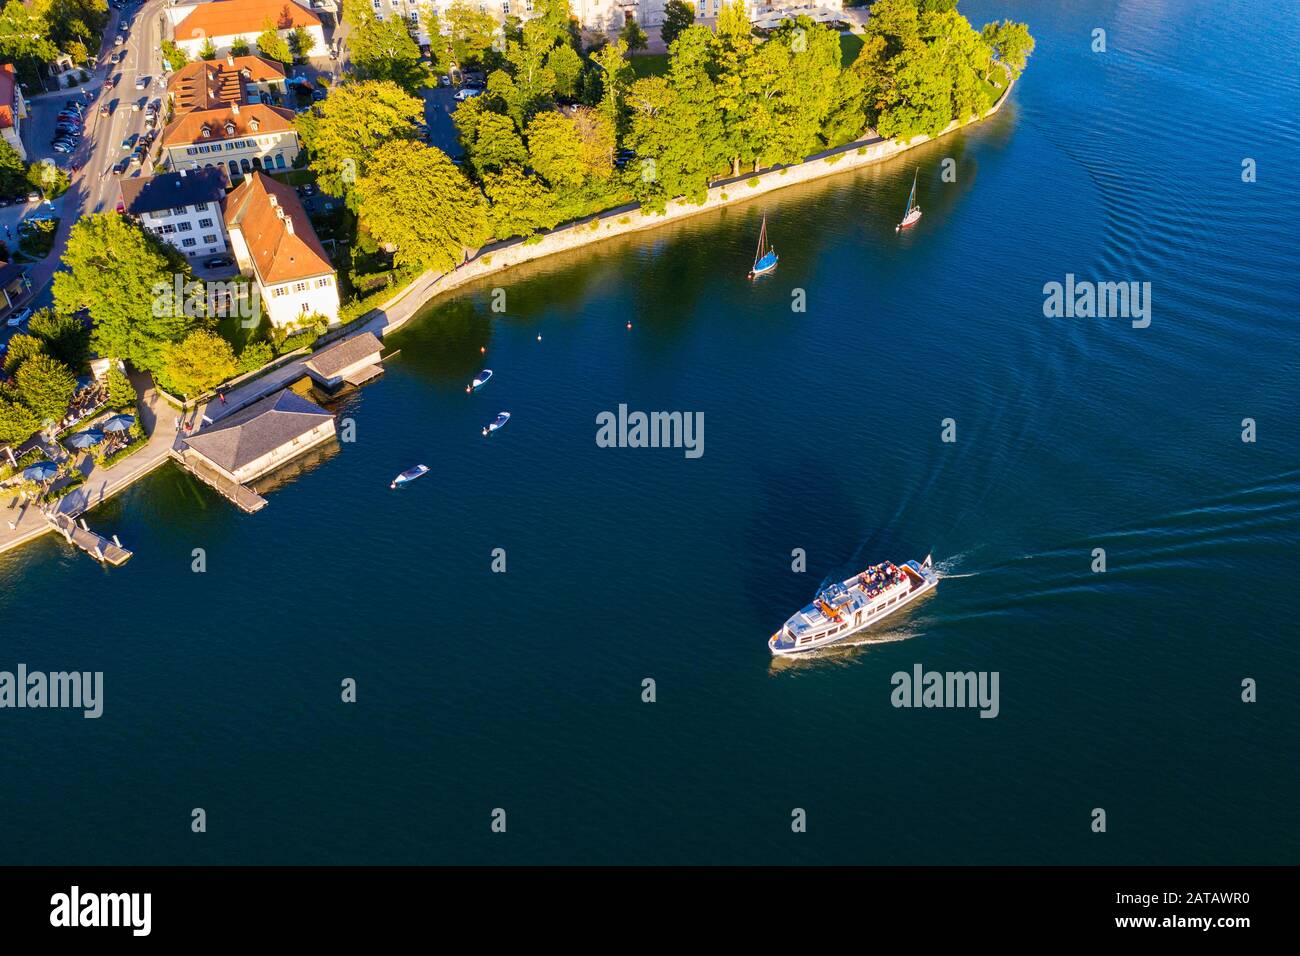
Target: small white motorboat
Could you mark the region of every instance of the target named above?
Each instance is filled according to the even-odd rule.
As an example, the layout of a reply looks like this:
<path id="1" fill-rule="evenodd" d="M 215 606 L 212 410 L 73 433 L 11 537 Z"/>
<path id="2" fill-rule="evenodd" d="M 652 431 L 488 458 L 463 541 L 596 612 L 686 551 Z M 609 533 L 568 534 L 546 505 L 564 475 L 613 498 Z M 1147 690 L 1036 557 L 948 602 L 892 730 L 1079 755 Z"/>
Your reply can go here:
<path id="1" fill-rule="evenodd" d="M 421 464 L 404 471 L 396 477 L 390 485 L 390 489 L 395 489 L 400 486 L 410 482 L 426 474 L 429 470 L 428 466 Z"/>
<path id="2" fill-rule="evenodd" d="M 491 424 L 483 429 L 483 435 L 486 436 L 500 429 L 509 421 L 511 416 L 509 412 L 500 412 Z"/>
<path id="3" fill-rule="evenodd" d="M 466 392 L 470 393 L 486 385 L 493 375 L 492 369 L 484 369 L 477 374 L 472 381 L 471 385 L 467 386 Z"/>

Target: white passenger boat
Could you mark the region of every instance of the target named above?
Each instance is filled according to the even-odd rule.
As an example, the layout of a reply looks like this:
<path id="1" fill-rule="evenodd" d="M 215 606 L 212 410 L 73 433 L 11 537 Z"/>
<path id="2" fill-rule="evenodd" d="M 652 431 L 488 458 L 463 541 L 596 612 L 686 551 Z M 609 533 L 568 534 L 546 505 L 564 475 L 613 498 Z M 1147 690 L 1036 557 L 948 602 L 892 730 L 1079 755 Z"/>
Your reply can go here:
<path id="1" fill-rule="evenodd" d="M 471 385 L 466 388 L 467 393 L 477 390 L 486 384 L 493 377 L 493 371 L 490 369 L 484 369 L 477 374 L 472 381 Z"/>
<path id="2" fill-rule="evenodd" d="M 483 429 L 483 435 L 486 436 L 502 428 L 510 419 L 510 413 L 503 411 L 497 415 L 493 422 Z"/>
<path id="3" fill-rule="evenodd" d="M 938 577 L 933 568 L 932 556 L 927 555 L 924 562 L 908 561 L 901 566 L 888 562 L 871 566 L 856 576 L 823 589 L 811 603 L 792 616 L 768 641 L 772 654 L 783 656 L 795 655 L 833 644 L 873 625 L 930 591 L 937 585 Z"/>

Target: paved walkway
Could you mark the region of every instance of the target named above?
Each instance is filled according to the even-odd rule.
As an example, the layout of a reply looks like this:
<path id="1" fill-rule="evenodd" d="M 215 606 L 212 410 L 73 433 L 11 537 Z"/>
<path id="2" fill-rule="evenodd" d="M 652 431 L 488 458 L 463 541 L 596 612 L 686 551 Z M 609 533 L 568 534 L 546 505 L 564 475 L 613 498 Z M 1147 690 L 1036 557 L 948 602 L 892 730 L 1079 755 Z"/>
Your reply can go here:
<path id="1" fill-rule="evenodd" d="M 151 376 L 146 375 L 132 375 L 132 381 L 141 397 L 138 410 L 141 422 L 149 437 L 148 445 L 107 469 L 94 468 L 92 460 L 87 455 L 82 463 L 93 469 L 84 484 L 58 501 L 56 510 L 73 518 L 96 506 L 166 460 L 176 435 L 175 421 L 178 415 L 153 386 Z M 9 486 L 0 498 L 0 553 L 16 547 L 52 530 L 52 526 L 34 504 L 7 506 L 19 495 Z"/>

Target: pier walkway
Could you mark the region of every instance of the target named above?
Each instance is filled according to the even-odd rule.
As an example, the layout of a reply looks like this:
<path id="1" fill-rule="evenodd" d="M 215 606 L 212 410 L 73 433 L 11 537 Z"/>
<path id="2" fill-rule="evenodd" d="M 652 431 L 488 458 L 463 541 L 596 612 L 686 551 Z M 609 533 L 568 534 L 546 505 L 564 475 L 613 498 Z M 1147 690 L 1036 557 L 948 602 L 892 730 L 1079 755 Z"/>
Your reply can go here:
<path id="1" fill-rule="evenodd" d="M 100 561 L 115 566 L 121 566 L 132 556 L 132 552 L 122 547 L 116 537 L 110 540 L 88 529 L 83 518 L 80 524 L 73 518 L 66 514 L 58 512 L 46 512 L 45 516 L 52 526 L 60 532 L 68 542 L 75 545 Z"/>

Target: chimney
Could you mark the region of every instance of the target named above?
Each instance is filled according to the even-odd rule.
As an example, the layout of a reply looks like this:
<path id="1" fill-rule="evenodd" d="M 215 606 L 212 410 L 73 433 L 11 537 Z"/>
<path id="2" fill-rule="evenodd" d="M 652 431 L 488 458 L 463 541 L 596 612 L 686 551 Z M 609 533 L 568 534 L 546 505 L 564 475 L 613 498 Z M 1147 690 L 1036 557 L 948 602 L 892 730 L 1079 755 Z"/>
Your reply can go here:
<path id="1" fill-rule="evenodd" d="M 230 109 L 233 115 L 238 116 L 239 114 L 239 104 L 237 100 L 231 103 Z"/>
<path id="2" fill-rule="evenodd" d="M 286 232 L 290 235 L 294 235 L 294 227 L 292 218 L 287 216 L 283 216 Z"/>
<path id="3" fill-rule="evenodd" d="M 228 52 L 227 61 L 227 66 L 234 67 L 235 63 L 235 59 L 232 53 Z"/>

